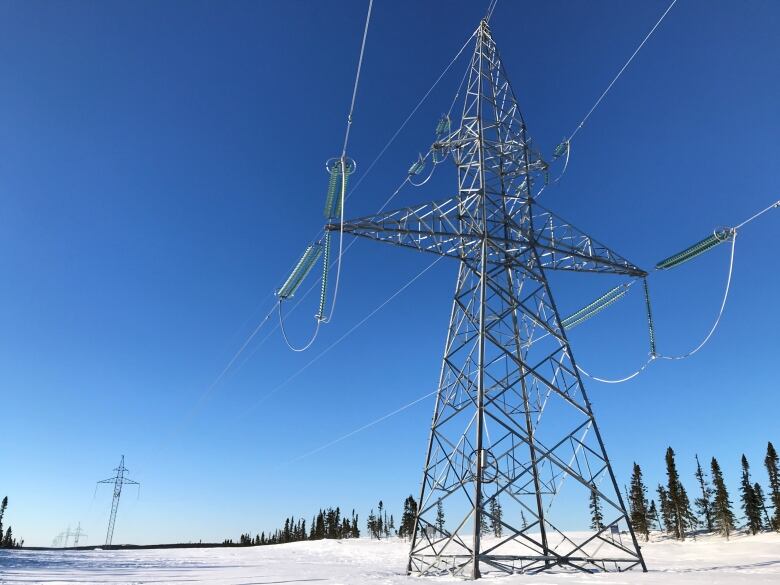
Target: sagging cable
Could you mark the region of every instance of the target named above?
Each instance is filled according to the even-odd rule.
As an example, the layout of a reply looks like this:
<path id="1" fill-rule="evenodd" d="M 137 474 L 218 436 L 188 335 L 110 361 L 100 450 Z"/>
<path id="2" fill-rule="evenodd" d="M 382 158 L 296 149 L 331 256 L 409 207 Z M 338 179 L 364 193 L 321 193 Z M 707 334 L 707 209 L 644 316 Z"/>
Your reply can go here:
<path id="1" fill-rule="evenodd" d="M 729 295 L 733 272 L 735 252 L 736 237 L 737 233 L 735 229 L 731 238 L 731 247 L 728 274 L 725 289 L 721 305 L 717 316 L 714 323 L 709 332 L 700 344 L 690 351 L 682 355 L 674 356 L 659 355 L 657 358 L 669 360 L 681 360 L 692 356 L 704 347 L 713 335 L 718 327 L 724 312 Z"/>

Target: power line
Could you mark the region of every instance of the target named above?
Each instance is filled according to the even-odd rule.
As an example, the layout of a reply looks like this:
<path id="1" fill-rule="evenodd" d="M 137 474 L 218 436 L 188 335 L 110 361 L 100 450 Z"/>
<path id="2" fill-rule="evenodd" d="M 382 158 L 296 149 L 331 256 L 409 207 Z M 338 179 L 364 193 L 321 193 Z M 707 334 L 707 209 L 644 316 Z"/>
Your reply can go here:
<path id="1" fill-rule="evenodd" d="M 439 390 L 434 390 L 376 419 L 353 430 L 312 450 L 290 460 L 288 463 L 293 463 L 305 458 L 309 457 L 326 449 L 370 428 L 410 408 L 424 400 L 436 394 Z"/>
<path id="2" fill-rule="evenodd" d="M 606 96 L 617 81 L 665 18 L 674 5 L 676 4 L 677 0 L 673 0 L 652 28 L 613 79 L 569 137 L 566 142 L 570 143 L 574 137 L 584 125 L 595 110 Z"/>
<path id="3" fill-rule="evenodd" d="M 246 409 L 247 413 L 253 410 L 301 374 L 336 346 L 342 342 L 399 295 L 426 273 L 445 256 L 439 256 L 431 263 L 387 298 L 340 337 L 325 348 L 308 362 Z"/>

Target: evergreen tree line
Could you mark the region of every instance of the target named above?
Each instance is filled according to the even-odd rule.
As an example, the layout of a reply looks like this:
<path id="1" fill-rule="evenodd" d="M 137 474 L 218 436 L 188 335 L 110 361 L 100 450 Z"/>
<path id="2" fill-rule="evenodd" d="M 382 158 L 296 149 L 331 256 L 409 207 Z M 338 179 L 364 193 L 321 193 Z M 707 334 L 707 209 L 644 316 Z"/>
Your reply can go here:
<path id="1" fill-rule="evenodd" d="M 321 510 L 312 519 L 308 526 L 305 520 L 292 517 L 285 519 L 284 525 L 278 529 L 268 533 L 263 532 L 253 535 L 249 533 L 241 534 L 237 543 L 228 538 L 222 542 L 226 545 L 243 546 L 253 546 L 271 544 L 278 544 L 308 540 L 358 538 L 362 535 L 358 525 L 359 518 L 353 509 L 350 517 L 342 516 L 339 507 Z M 417 513 L 417 503 L 411 494 L 405 499 L 400 524 L 397 528 L 393 514 L 389 513 L 383 501 L 379 501 L 377 507 L 371 509 L 366 522 L 367 535 L 371 538 L 379 539 L 397 536 L 408 539 L 412 537 Z M 439 500 L 437 505 L 436 526 L 433 528 L 443 534 L 445 521 L 442 504 Z M 500 522 L 501 513 L 500 507 L 493 503 L 493 516 Z M 501 526 L 494 523 L 490 526 Z"/>
<path id="2" fill-rule="evenodd" d="M 368 516 L 366 525 L 369 536 L 376 539 L 387 538 L 392 535 L 397 535 L 394 519 L 392 513 L 389 517 L 381 499 L 378 503 L 378 514 L 374 513 L 373 507 Z M 415 507 L 416 510 L 416 502 Z"/>
<path id="3" fill-rule="evenodd" d="M 3 520 L 8 504 L 8 498 L 6 495 L 0 503 L 0 548 L 13 548 L 22 547 L 24 542 L 23 540 L 18 540 L 14 537 L 12 527 L 8 526 L 3 533 Z"/>
<path id="4" fill-rule="evenodd" d="M 674 450 L 669 446 L 665 455 L 667 483 L 657 485 L 658 505 L 648 497 L 640 466 L 634 462 L 628 498 L 631 525 L 636 532 L 648 539 L 650 530 L 663 530 L 675 539 L 684 540 L 687 534 L 696 529 L 719 533 L 727 538 L 738 526 L 731 498 L 726 486 L 721 468 L 716 458 L 711 459 L 708 473 L 703 469 L 697 455 L 694 477 L 696 481 L 696 495 L 692 504 L 677 470 Z M 741 527 L 747 532 L 754 535 L 763 530 L 780 531 L 780 460 L 774 446 L 768 442 L 764 464 L 768 477 L 768 491 L 766 496 L 760 482 L 752 482 L 749 463 L 744 453 L 741 459 L 740 497 L 742 516 Z M 598 499 L 595 503 L 591 498 L 591 513 L 593 528 L 600 528 L 601 517 Z"/>
<path id="5" fill-rule="evenodd" d="M 284 525 L 280 528 L 268 533 L 262 532 L 253 536 L 249 533 L 241 534 L 237 544 L 230 538 L 222 542 L 226 545 L 251 546 L 288 543 L 309 540 L 359 538 L 358 516 L 353 510 L 350 517 L 342 516 L 340 507 L 320 509 L 318 514 L 313 517 L 308 530 L 306 521 L 302 518 L 296 519 L 292 516 L 285 519 Z"/>
<path id="6" fill-rule="evenodd" d="M 253 536 L 249 533 L 242 534 L 237 542 L 227 539 L 223 541 L 223 545 L 248 546 L 278 544 L 308 540 L 359 538 L 358 517 L 354 510 L 349 518 L 341 516 L 339 507 L 321 510 L 312 520 L 308 530 L 306 520 L 291 517 L 286 519 L 282 527 L 267 534 L 263 532 Z M 366 525 L 368 538 L 381 539 L 395 536 L 406 539 L 411 539 L 414 533 L 418 504 L 411 494 L 404 501 L 402 514 L 397 529 L 393 514 L 389 513 L 383 501 L 379 500 L 376 510 L 372 508 L 367 518 Z M 484 534 L 491 534 L 500 538 L 504 533 L 502 521 L 503 511 L 498 497 L 493 497 L 488 503 L 485 513 L 480 516 L 480 531 Z M 446 535 L 446 521 L 442 501 L 438 500 L 436 506 L 434 524 L 423 528 L 429 536 Z"/>

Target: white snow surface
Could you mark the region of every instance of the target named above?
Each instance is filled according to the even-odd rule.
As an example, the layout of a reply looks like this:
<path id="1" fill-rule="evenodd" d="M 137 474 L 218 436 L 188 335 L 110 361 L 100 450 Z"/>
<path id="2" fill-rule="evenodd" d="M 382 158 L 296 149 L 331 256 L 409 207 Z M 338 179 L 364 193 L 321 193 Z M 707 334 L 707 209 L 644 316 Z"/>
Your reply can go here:
<path id="1" fill-rule="evenodd" d="M 376 585 L 463 583 L 463 579 L 450 577 L 423 578 L 406 576 L 404 572 L 409 543 L 394 539 L 379 541 L 360 539 L 340 541 L 330 540 L 255 547 L 132 550 L 118 551 L 42 551 L 0 550 L 0 584 L 105 584 L 168 584 L 197 583 L 227 585 L 279 585 L 283 584 Z M 583 574 L 562 571 L 535 575 L 487 576 L 481 582 L 505 585 L 643 584 L 648 585 L 706 584 L 710 585 L 760 584 L 780 584 L 780 534 L 761 534 L 754 536 L 737 536 L 728 541 L 718 536 L 706 536 L 681 542 L 658 538 L 642 545 L 649 572 L 634 571 L 622 573 Z"/>

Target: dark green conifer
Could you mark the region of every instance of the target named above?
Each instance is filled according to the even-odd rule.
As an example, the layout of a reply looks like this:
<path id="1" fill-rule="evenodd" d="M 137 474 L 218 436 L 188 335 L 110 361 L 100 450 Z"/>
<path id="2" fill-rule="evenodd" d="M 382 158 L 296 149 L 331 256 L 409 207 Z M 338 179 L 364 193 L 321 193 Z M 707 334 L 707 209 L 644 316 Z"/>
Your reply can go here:
<path id="1" fill-rule="evenodd" d="M 352 515 L 352 519 L 351 534 L 352 538 L 360 538 L 360 531 L 358 527 L 358 516 L 353 509 Z"/>
<path id="2" fill-rule="evenodd" d="M 763 528 L 771 528 L 772 524 L 768 512 L 766 508 L 765 497 L 763 491 L 763 489 L 757 481 L 753 486 L 759 508 L 763 514 Z"/>
<path id="3" fill-rule="evenodd" d="M 742 470 L 741 493 L 741 499 L 746 521 L 746 525 L 749 532 L 754 535 L 758 533 L 762 528 L 761 507 L 753 485 L 750 478 L 749 464 L 744 453 L 741 460 Z"/>
<path id="4" fill-rule="evenodd" d="M 417 511 L 417 504 L 412 495 L 410 495 L 404 500 L 403 509 L 398 534 L 401 537 L 406 539 L 411 538 L 413 534 Z"/>
<path id="5" fill-rule="evenodd" d="M 661 516 L 663 520 L 663 529 L 670 535 L 673 531 L 672 520 L 671 516 L 669 498 L 665 487 L 659 484 L 657 488 L 657 492 L 659 497 L 659 501 Z"/>
<path id="6" fill-rule="evenodd" d="M 654 524 L 656 524 L 659 530 L 663 530 L 663 526 L 654 500 L 651 500 L 650 505 L 648 512 L 648 526 L 652 529 Z"/>
<path id="7" fill-rule="evenodd" d="M 669 508 L 669 516 L 672 528 L 671 533 L 679 540 L 684 540 L 688 530 L 696 525 L 696 518 L 690 508 L 690 502 L 685 489 L 680 480 L 676 466 L 674 450 L 670 447 L 666 451 L 667 485 L 667 493 Z"/>
<path id="8" fill-rule="evenodd" d="M 384 506 L 382 501 L 380 500 L 378 504 L 378 513 L 376 519 L 376 538 L 381 539 L 384 532 L 383 513 Z"/>
<path id="9" fill-rule="evenodd" d="M 600 501 L 597 490 L 594 484 L 592 482 L 590 485 L 591 490 L 590 493 L 590 502 L 589 506 L 591 514 L 591 528 L 595 530 L 600 530 L 604 528 L 603 521 L 603 514 Z"/>
<path id="10" fill-rule="evenodd" d="M 490 526 L 494 536 L 500 538 L 503 532 L 502 517 L 502 507 L 497 496 L 490 501 Z"/>
<path id="11" fill-rule="evenodd" d="M 488 517 L 486 513 L 479 513 L 479 531 L 482 535 L 490 533 L 490 529 L 488 523 Z M 480 509 L 484 511 L 484 497 L 480 501 Z"/>
<path id="12" fill-rule="evenodd" d="M 780 459 L 772 443 L 768 441 L 766 456 L 764 462 L 767 470 L 769 481 L 769 497 L 774 511 L 771 520 L 771 526 L 775 531 L 780 531 Z"/>
<path id="13" fill-rule="evenodd" d="M 435 521 L 435 525 L 439 535 L 444 535 L 445 519 L 443 505 L 440 498 L 437 502 L 436 516 Z"/>
<path id="14" fill-rule="evenodd" d="M 9 497 L 5 496 L 0 503 L 0 546 L 2 546 L 3 532 L 3 520 L 8 504 L 8 498 Z"/>
<path id="15" fill-rule="evenodd" d="M 701 492 L 701 497 L 695 499 L 695 504 L 700 516 L 703 520 L 704 525 L 708 531 L 713 531 L 712 504 L 712 499 L 713 491 L 707 481 L 701 466 L 697 454 L 695 457 L 697 465 L 695 476 L 699 484 Z"/>
<path id="16" fill-rule="evenodd" d="M 629 494 L 630 518 L 632 526 L 636 532 L 645 536 L 645 540 L 649 540 L 649 521 L 650 513 L 648 509 L 647 495 L 647 491 L 642 481 L 642 472 L 640 466 L 634 462 L 631 480 L 631 486 Z"/>
<path id="17" fill-rule="evenodd" d="M 728 538 L 731 532 L 735 529 L 734 520 L 734 515 L 731 509 L 731 503 L 721 470 L 717 460 L 713 457 L 711 461 L 711 476 L 714 489 L 713 508 L 713 522 L 716 529 L 724 536 Z"/>

